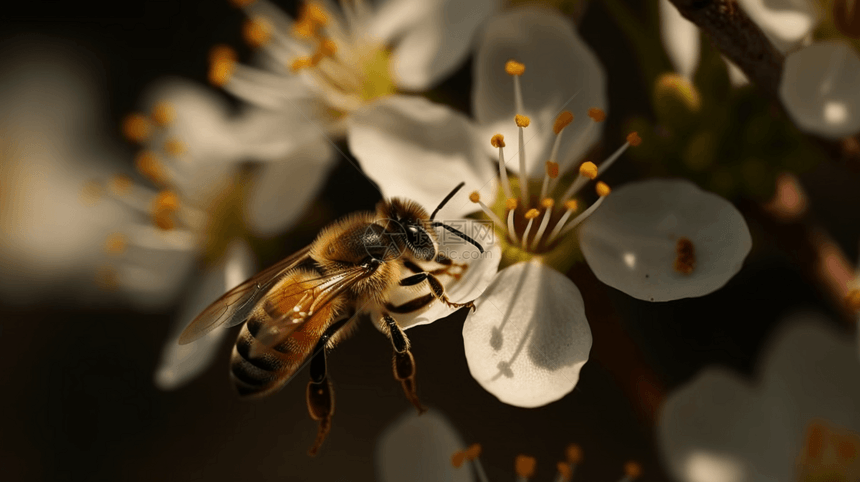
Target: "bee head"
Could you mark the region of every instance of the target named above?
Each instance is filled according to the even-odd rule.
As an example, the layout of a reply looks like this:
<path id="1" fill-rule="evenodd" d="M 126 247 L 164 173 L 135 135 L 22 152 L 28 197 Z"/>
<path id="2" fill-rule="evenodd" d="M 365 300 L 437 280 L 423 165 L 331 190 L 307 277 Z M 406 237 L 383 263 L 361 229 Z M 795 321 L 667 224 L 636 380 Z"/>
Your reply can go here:
<path id="1" fill-rule="evenodd" d="M 432 229 L 427 211 L 416 202 L 397 198 L 380 202 L 377 208 L 377 224 L 384 227 L 385 231 L 398 248 L 405 251 L 414 258 L 421 261 L 430 261 L 436 258 L 438 251 L 438 244 L 435 234 Z"/>

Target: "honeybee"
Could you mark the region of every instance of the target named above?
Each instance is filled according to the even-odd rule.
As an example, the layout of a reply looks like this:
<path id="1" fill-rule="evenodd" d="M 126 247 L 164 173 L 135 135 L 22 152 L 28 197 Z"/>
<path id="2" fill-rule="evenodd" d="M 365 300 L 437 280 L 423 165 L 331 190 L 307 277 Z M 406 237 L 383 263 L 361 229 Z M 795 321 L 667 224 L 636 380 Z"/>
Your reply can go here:
<path id="1" fill-rule="evenodd" d="M 424 411 L 416 392 L 415 363 L 407 336 L 392 315 L 414 312 L 438 301 L 452 308 L 468 307 L 475 310 L 474 302 L 455 303 L 450 300 L 438 275 L 447 274 L 458 277 L 467 269 L 467 265 L 454 262 L 439 250 L 439 241 L 433 228 L 441 227 L 484 251 L 480 244 L 459 230 L 435 220 L 436 214 L 465 184 L 461 182 L 439 205 L 430 216 L 417 202 L 398 198 L 380 201 L 375 213 L 354 213 L 326 227 L 310 245 L 247 280 L 220 297 L 195 318 L 179 337 L 179 344 L 189 344 L 219 326 L 231 327 L 244 323 L 232 352 L 230 375 L 241 398 L 257 398 L 273 393 L 290 381 L 306 364 L 310 365 L 310 381 L 307 386 L 306 399 L 311 418 L 319 422 L 317 436 L 308 453 L 315 456 L 329 431 L 335 406 L 332 384 L 326 375 L 326 352 L 352 332 L 361 313 L 376 313 L 374 323 L 390 340 L 394 350 L 393 371 L 407 398 L 420 412 Z M 403 303 L 393 304 L 388 297 L 396 287 L 418 287 L 423 283 L 429 284 L 430 292 Z M 430 261 L 443 267 L 428 271 L 423 268 Z"/>

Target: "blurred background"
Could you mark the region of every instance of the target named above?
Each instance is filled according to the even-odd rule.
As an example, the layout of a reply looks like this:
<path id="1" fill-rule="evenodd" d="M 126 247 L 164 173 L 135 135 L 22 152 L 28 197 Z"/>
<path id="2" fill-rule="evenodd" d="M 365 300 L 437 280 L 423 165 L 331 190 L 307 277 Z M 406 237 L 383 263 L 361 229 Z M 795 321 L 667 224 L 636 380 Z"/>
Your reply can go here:
<path id="1" fill-rule="evenodd" d="M 140 107 L 141 92 L 157 78 L 177 76 L 206 84 L 209 48 L 220 43 L 236 46 L 242 61 L 250 56 L 241 39 L 242 13 L 224 1 L 63 2 L 39 0 L 6 5 L 0 21 L 0 163 L 0 225 L 3 231 L 0 301 L 0 461 L 3 481 L 94 480 L 309 480 L 376 481 L 376 442 L 387 426 L 411 408 L 390 373 L 390 342 L 367 325 L 329 356 L 329 370 L 338 398 L 333 430 L 317 458 L 305 455 L 317 428 L 307 414 L 302 376 L 275 395 L 256 402 L 239 402 L 227 374 L 233 334 L 223 341 L 210 368 L 187 385 L 172 391 L 160 391 L 152 380 L 172 324 L 205 268 L 196 260 L 170 293 L 143 304 L 122 296 L 94 261 L 105 250 L 105 240 L 123 213 L 110 202 L 88 202 L 89 181 L 132 170 L 136 148 L 122 138 L 121 120 Z M 773 221 L 761 207 L 773 193 L 775 172 L 761 177 L 762 190 L 728 189 L 728 194 L 746 216 L 755 244 L 743 270 L 722 289 L 704 298 L 649 304 L 599 284 L 584 263 L 568 273 L 582 291 L 594 337 L 592 354 L 573 393 L 543 408 L 525 409 L 504 405 L 478 385 L 469 374 L 462 343 L 463 312 L 410 332 L 422 402 L 446 415 L 465 442 L 483 444 L 482 461 L 491 480 L 511 480 L 516 454 L 531 454 L 539 461 L 535 480 L 551 480 L 569 442 L 581 445 L 585 458 L 574 480 L 617 480 L 626 460 L 642 463 L 644 481 L 667 480 L 654 439 L 655 410 L 665 394 L 689 380 L 705 365 L 718 364 L 751 375 L 763 344 L 785 316 L 802 308 L 823 312 L 850 337 L 854 327 L 811 261 L 810 229 L 829 234 L 853 271 L 860 237 L 860 177 L 857 167 L 828 160 L 811 151 L 798 174 L 808 193 L 809 217 L 802 223 Z M 631 124 L 644 125 L 645 143 L 658 134 L 652 101 L 654 78 L 640 67 L 636 43 L 618 27 L 617 16 L 601 2 L 591 2 L 579 20 L 580 32 L 599 57 L 607 73 L 611 115 L 603 138 L 620 140 Z M 259 267 L 267 266 L 310 242 L 321 227 L 342 214 L 375 206 L 379 194 L 349 162 L 341 158 L 318 195 L 294 228 L 273 238 L 251 240 Z M 607 177 L 611 185 L 643 175 L 695 176 L 677 166 L 658 164 L 647 156 L 623 159 Z M 468 112 L 472 65 L 468 63 L 427 96 Z M 748 118 L 742 115 L 724 131 L 722 140 L 743 137 Z M 613 3 L 640 14 L 651 8 L 633 0 Z M 765 100 L 758 107 L 781 124 L 786 119 Z M 239 104 L 221 90 L 211 89 L 234 109 Z M 295 2 L 274 1 L 287 12 L 296 13 Z M 654 71 L 670 70 L 667 63 L 651 66 Z M 779 139 L 760 149 L 780 149 Z"/>

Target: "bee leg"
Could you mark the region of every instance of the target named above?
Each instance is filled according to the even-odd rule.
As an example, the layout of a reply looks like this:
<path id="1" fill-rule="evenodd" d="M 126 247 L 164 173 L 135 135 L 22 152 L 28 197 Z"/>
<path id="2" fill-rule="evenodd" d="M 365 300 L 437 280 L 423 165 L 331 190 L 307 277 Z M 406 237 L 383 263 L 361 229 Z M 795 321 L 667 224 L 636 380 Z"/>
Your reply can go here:
<path id="1" fill-rule="evenodd" d="M 432 273 L 426 272 L 422 272 L 417 274 L 401 279 L 399 283 L 402 286 L 411 286 L 416 285 L 426 280 L 430 286 L 432 295 L 451 308 L 470 307 L 474 312 L 476 308 L 473 301 L 462 303 L 456 303 L 449 300 L 445 292 L 444 286 L 442 284 Z"/>
<path id="2" fill-rule="evenodd" d="M 416 408 L 420 414 L 425 412 L 427 409 L 421 405 L 417 395 L 415 376 L 416 371 L 414 358 L 409 349 L 409 341 L 404 332 L 392 317 L 384 312 L 383 319 L 388 330 L 388 335 L 394 348 L 393 368 L 395 378 L 401 382 L 405 394 L 407 398 Z"/>
<path id="3" fill-rule="evenodd" d="M 456 263 L 450 258 L 440 252 L 437 255 L 434 261 L 439 264 L 445 265 L 443 266 L 445 267 L 430 271 L 430 273 L 436 275 L 447 274 L 453 277 L 454 279 L 459 280 L 468 268 L 468 264 L 464 263 Z M 451 272 L 452 268 L 458 268 L 458 272 Z"/>
<path id="4" fill-rule="evenodd" d="M 314 444 L 307 453 L 311 456 L 316 455 L 330 430 L 335 407 L 335 402 L 332 383 L 327 379 L 326 358 L 326 344 L 336 330 L 342 326 L 345 322 L 340 322 L 329 328 L 322 336 L 314 349 L 309 368 L 311 379 L 307 386 L 306 397 L 310 417 L 314 420 L 319 422 L 318 432 Z"/>

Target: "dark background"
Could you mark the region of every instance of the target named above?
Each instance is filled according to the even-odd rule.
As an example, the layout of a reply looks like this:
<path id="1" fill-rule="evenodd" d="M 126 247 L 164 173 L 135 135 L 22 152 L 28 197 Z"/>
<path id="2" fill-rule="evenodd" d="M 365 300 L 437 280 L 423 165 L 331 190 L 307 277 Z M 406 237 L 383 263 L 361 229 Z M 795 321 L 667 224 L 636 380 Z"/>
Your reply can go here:
<path id="1" fill-rule="evenodd" d="M 367 325 L 328 358 L 338 400 L 334 428 L 317 458 L 305 456 L 316 429 L 306 412 L 303 383 L 292 383 L 281 392 L 260 402 L 239 402 L 227 375 L 228 341 L 210 371 L 174 393 L 157 391 L 151 379 L 175 309 L 154 313 L 43 304 L 36 307 L 0 307 L 0 479 L 13 481 L 62 480 L 350 480 L 375 480 L 375 442 L 385 426 L 411 408 L 390 373 L 390 342 Z M 653 436 L 654 413 L 631 392 L 642 370 L 651 371 L 668 390 L 685 382 L 706 364 L 717 363 L 751 374 L 760 348 L 783 316 L 800 308 L 816 308 L 839 319 L 820 289 L 803 276 L 794 253 L 779 250 L 759 238 L 744 270 L 721 290 L 705 298 L 653 304 L 637 301 L 596 281 L 584 265 L 569 273 L 584 295 L 596 344 L 575 391 L 560 401 L 535 410 L 504 406 L 469 376 L 461 341 L 462 313 L 409 332 L 419 369 L 419 393 L 424 403 L 445 413 L 467 443 L 483 443 L 483 462 L 491 481 L 511 480 L 515 455 L 526 452 L 539 460 L 535 480 L 552 480 L 566 444 L 581 444 L 586 458 L 573 480 L 617 480 L 627 459 L 642 461 L 645 481 L 665 480 Z M 108 99 L 112 126 L 134 108 L 143 86 L 164 75 L 177 75 L 205 82 L 207 50 L 217 42 L 240 46 L 239 29 L 244 16 L 224 1 L 183 0 L 134 2 L 36 1 L 4 5 L 0 27 L 0 41 L 7 43 L 34 32 L 75 44 L 91 52 Z M 603 62 L 608 76 L 612 116 L 607 132 L 620 139 L 620 126 L 627 115 L 648 113 L 648 88 L 634 80 L 638 77 L 630 46 L 598 3 L 594 1 L 581 23 L 581 32 Z M 860 229 L 856 173 L 841 165 L 823 164 L 803 177 L 813 199 L 813 211 L 854 261 Z M 282 236 L 260 263 L 271 263 L 312 239 L 312 228 L 358 206 L 373 207 L 376 193 L 350 164 L 341 162 L 302 231 Z M 433 94 L 467 111 L 471 77 L 468 63 Z M 629 165 L 611 172 L 610 184 L 636 175 Z M 277 2 L 292 13 L 296 6 Z M 610 315 L 604 307 L 613 306 L 617 316 Z"/>

